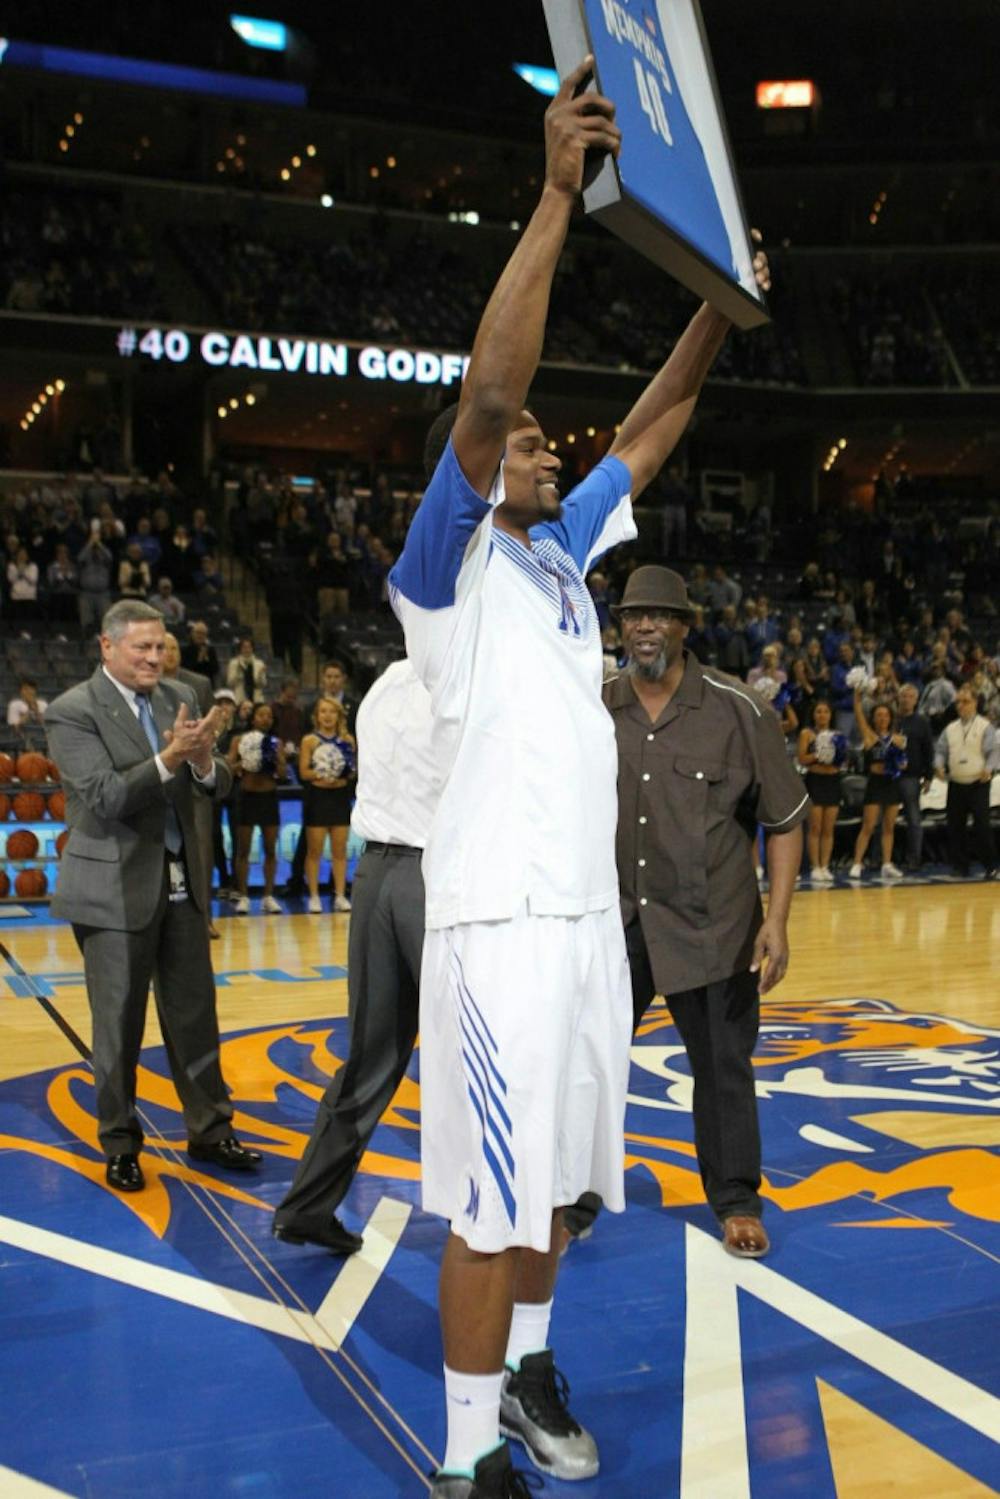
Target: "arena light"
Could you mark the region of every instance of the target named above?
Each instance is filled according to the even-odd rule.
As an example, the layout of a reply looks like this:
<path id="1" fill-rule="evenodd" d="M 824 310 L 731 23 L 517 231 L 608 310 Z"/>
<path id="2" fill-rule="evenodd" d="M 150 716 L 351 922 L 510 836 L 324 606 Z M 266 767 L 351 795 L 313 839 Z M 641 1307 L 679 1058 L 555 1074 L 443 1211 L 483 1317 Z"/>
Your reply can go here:
<path id="1" fill-rule="evenodd" d="M 320 201 L 321 205 L 325 208 L 332 208 L 334 205 L 334 197 L 328 193 L 321 194 Z"/>
<path id="2" fill-rule="evenodd" d="M 51 398 L 60 393 L 66 388 L 66 382 L 58 379 L 41 388 L 31 403 L 29 403 L 22 416 L 19 423 L 22 431 L 27 431 L 44 412 Z"/>
<path id="3" fill-rule="evenodd" d="M 304 84 L 172 64 L 159 63 L 146 59 L 124 57 L 13 39 L 0 38 L 0 54 L 5 68 L 14 67 L 120 82 L 131 85 L 250 100 L 284 106 L 305 107 L 307 95 Z"/>
<path id="4" fill-rule="evenodd" d="M 527 64 L 515 63 L 513 67 L 514 72 L 531 87 L 546 96 L 553 96 L 557 93 L 559 86 L 559 78 L 556 69 Z"/>
<path id="5" fill-rule="evenodd" d="M 266 50 L 284 52 L 287 48 L 287 27 L 279 22 L 235 14 L 231 14 L 229 18 L 231 29 L 249 46 Z"/>
<path id="6" fill-rule="evenodd" d="M 817 93 L 814 83 L 810 80 L 773 80 L 758 82 L 756 86 L 756 104 L 759 109 L 793 108 L 810 108 L 816 103 Z"/>

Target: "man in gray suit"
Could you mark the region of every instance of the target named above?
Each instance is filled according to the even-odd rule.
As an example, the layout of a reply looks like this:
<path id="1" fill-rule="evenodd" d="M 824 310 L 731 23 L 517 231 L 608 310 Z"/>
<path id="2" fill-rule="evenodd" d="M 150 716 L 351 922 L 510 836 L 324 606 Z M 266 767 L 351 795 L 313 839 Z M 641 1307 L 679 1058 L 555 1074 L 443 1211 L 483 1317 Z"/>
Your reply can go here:
<path id="1" fill-rule="evenodd" d="M 165 631 L 161 681 L 179 682 L 191 688 L 195 696 L 201 718 L 209 716 L 216 705 L 211 680 L 203 674 L 189 670 L 181 665 L 181 650 L 176 636 L 169 631 Z M 214 862 L 213 832 L 214 826 L 214 808 L 211 798 L 198 796 L 194 800 L 195 817 L 199 845 L 204 863 L 209 894 L 206 910 L 207 925 L 210 937 L 216 939 L 219 935 L 212 918 L 211 903 L 211 887 Z"/>
<path id="2" fill-rule="evenodd" d="M 201 716 L 207 716 L 215 706 L 214 691 L 210 680 L 206 675 L 186 669 L 181 663 L 181 650 L 176 636 L 167 630 L 164 636 L 164 645 L 162 677 L 185 684 L 193 690 Z"/>
<path id="3" fill-rule="evenodd" d="M 227 765 L 213 754 L 216 712 L 200 718 L 192 690 L 178 682 L 161 682 L 165 632 L 162 615 L 142 601 L 122 600 L 104 614 L 101 637 L 102 663 L 90 679 L 59 696 L 45 712 L 50 751 L 61 770 L 69 832 L 51 912 L 70 921 L 83 956 L 93 1027 L 93 1053 L 100 1141 L 108 1159 L 107 1183 L 119 1191 L 139 1191 L 145 1184 L 138 1157 L 144 1137 L 135 1106 L 136 1074 L 151 979 L 170 1066 L 187 1125 L 189 1157 L 231 1170 L 251 1170 L 261 1162 L 260 1153 L 243 1147 L 232 1134 L 232 1110 L 221 1073 L 214 983 L 206 924 L 209 892 L 197 842 L 195 798 L 225 796 L 232 781 Z"/>

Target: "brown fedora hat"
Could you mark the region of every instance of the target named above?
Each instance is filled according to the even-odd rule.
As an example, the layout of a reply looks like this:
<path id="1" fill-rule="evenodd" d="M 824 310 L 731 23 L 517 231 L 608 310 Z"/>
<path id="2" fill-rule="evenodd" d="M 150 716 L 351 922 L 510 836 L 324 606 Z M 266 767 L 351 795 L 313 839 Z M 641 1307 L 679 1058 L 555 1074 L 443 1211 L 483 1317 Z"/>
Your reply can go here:
<path id="1" fill-rule="evenodd" d="M 623 596 L 619 604 L 612 607 L 612 613 L 618 616 L 622 610 L 642 608 L 670 611 L 688 618 L 692 617 L 693 611 L 683 578 L 676 571 L 657 565 L 646 565 L 636 568 L 628 578 Z"/>

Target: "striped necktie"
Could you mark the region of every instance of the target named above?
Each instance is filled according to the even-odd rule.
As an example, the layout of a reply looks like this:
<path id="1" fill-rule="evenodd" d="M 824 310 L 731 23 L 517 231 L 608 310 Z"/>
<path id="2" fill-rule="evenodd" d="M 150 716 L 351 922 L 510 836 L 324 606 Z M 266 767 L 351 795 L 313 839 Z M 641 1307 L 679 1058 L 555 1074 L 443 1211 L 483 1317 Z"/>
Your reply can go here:
<path id="1" fill-rule="evenodd" d="M 149 696 L 137 692 L 136 697 L 139 721 L 154 754 L 160 750 L 161 746 L 159 733 L 153 715 Z M 165 844 L 168 851 L 173 855 L 179 854 L 183 846 L 183 837 L 178 817 L 172 802 L 168 801 L 165 826 Z"/>

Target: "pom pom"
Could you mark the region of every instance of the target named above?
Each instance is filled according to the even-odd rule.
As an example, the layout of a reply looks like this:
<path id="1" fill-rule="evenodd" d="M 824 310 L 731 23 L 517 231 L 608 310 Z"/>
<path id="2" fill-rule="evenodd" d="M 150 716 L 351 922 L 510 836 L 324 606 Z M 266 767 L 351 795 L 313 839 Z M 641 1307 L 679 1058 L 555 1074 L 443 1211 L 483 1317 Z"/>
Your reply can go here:
<path id="1" fill-rule="evenodd" d="M 829 730 L 824 730 L 816 734 L 814 748 L 817 761 L 822 764 L 833 764 L 835 756 L 835 734 Z"/>
<path id="2" fill-rule="evenodd" d="M 241 736 L 238 747 L 238 755 L 244 771 L 255 774 L 261 770 L 262 760 L 262 747 L 265 736 L 259 731 L 249 731 Z"/>
<path id="3" fill-rule="evenodd" d="M 249 731 L 240 737 L 238 751 L 239 759 L 245 772 L 275 775 L 277 766 L 278 742 L 274 734 L 264 734 L 259 731 Z"/>
<path id="4" fill-rule="evenodd" d="M 344 757 L 338 742 L 320 742 L 314 751 L 313 758 L 313 769 L 321 780 L 342 778 L 346 765 Z"/>
<path id="5" fill-rule="evenodd" d="M 907 759 L 905 749 L 894 744 L 890 741 L 886 747 L 885 754 L 885 764 L 886 774 L 892 779 L 899 779 L 907 767 Z"/>
<path id="6" fill-rule="evenodd" d="M 864 690 L 868 681 L 867 670 L 862 666 L 855 666 L 848 671 L 845 678 L 845 682 L 848 688 Z"/>
<path id="7" fill-rule="evenodd" d="M 761 676 L 754 683 L 754 690 L 767 702 L 773 702 L 777 696 L 781 685 L 774 678 L 767 676 Z"/>

